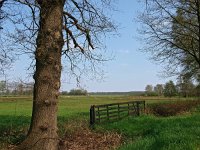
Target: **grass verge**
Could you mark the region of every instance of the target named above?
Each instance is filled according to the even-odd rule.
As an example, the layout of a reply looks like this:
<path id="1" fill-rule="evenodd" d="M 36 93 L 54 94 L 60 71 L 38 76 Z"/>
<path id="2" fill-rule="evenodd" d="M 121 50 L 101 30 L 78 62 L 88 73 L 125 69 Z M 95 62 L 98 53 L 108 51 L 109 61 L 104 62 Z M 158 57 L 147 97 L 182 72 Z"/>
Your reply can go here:
<path id="1" fill-rule="evenodd" d="M 96 126 L 97 130 L 107 130 L 117 132 L 122 135 L 126 138 L 125 142 L 118 150 L 196 150 L 200 149 L 200 112 L 198 107 L 195 112 L 188 114 L 170 117 L 158 117 L 151 115 L 146 115 L 135 118 L 131 117 L 122 120 L 114 123 L 109 123 L 102 125 Z"/>

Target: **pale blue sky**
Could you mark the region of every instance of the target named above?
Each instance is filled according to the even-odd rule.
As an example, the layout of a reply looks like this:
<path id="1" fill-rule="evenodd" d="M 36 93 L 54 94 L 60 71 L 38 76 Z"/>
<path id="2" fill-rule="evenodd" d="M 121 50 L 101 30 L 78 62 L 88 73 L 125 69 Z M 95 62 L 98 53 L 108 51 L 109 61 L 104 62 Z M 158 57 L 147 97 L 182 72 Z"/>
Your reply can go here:
<path id="1" fill-rule="evenodd" d="M 135 20 L 138 14 L 138 11 L 141 11 L 142 7 L 142 3 L 138 3 L 137 0 L 126 0 L 126 2 L 123 0 L 118 0 L 115 6 L 119 10 L 113 13 L 114 20 L 119 24 L 118 34 L 119 32 L 120 36 L 110 36 L 106 40 L 106 45 L 108 53 L 111 53 L 115 56 L 114 59 L 104 64 L 104 70 L 106 73 L 104 79 L 101 81 L 97 81 L 84 78 L 85 79 L 81 79 L 81 85 L 89 91 L 139 91 L 144 90 L 146 85 L 150 84 L 154 85 L 158 83 L 164 83 L 171 79 L 165 79 L 158 76 L 158 75 L 162 70 L 161 66 L 156 65 L 148 59 L 148 54 L 142 53 L 138 49 L 142 47 L 142 43 L 135 37 L 138 37 L 137 29 L 139 28 L 139 24 Z M 9 77 L 10 80 L 21 78 L 27 81 L 31 81 L 31 77 L 28 78 L 28 71 L 26 71 L 27 67 L 29 66 L 29 62 L 25 56 L 23 56 L 23 59 L 18 60 L 14 65 L 10 74 Z M 76 88 L 76 83 L 73 79 L 69 80 L 68 75 L 63 73 L 62 78 L 62 85 L 61 90 L 66 90 L 68 91 L 73 88 Z"/>

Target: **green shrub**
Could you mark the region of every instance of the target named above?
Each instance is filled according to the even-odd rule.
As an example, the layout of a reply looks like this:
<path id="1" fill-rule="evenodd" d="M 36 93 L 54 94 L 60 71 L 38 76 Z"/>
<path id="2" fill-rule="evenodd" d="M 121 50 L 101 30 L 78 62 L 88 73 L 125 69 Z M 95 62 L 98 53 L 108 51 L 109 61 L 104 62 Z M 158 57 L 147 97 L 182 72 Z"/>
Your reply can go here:
<path id="1" fill-rule="evenodd" d="M 166 103 L 152 104 L 148 106 L 150 114 L 151 113 L 152 113 L 157 116 L 165 116 L 165 117 L 169 116 L 173 116 L 181 113 L 190 111 L 193 108 L 200 104 L 200 101 L 196 100 L 197 101 L 184 101 L 172 103 Z"/>

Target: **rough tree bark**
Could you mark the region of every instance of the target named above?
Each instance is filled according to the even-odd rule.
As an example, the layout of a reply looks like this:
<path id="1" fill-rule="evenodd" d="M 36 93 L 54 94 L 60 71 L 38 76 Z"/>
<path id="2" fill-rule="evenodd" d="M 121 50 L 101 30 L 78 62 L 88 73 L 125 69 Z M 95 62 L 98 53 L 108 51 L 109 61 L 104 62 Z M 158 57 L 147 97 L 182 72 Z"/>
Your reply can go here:
<path id="1" fill-rule="evenodd" d="M 60 86 L 61 66 L 61 51 L 63 46 L 62 21 L 63 12 L 64 0 L 37 0 L 37 1 L 41 8 L 40 11 L 40 26 L 38 35 L 37 40 L 37 48 L 35 53 L 36 65 L 36 71 L 34 75 L 35 83 L 34 87 L 33 108 L 31 126 L 27 137 L 23 143 L 19 145 L 18 149 L 43 150 L 58 150 L 57 120 L 57 109 L 59 90 Z"/>

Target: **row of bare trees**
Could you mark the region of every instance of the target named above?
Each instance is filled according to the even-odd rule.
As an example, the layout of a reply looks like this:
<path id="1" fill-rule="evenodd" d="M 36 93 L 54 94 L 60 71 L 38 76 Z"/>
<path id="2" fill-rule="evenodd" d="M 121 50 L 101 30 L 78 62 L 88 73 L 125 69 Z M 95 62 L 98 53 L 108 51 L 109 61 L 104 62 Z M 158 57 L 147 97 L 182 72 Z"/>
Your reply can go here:
<path id="1" fill-rule="evenodd" d="M 34 83 L 25 83 L 21 81 L 17 82 L 12 81 L 14 82 L 2 81 L 4 80 L 0 81 L 0 95 L 3 96 L 18 95 L 32 95 L 33 93 L 33 89 Z"/>

